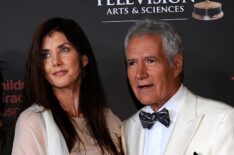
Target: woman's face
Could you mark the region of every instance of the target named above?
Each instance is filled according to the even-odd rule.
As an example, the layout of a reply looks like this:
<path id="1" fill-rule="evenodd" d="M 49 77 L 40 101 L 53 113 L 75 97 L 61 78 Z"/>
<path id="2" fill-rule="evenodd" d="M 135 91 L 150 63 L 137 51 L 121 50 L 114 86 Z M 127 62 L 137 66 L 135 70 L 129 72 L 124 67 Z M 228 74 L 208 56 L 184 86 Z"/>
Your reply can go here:
<path id="1" fill-rule="evenodd" d="M 80 63 L 80 56 L 77 51 L 72 44 L 68 41 L 66 37 L 63 33 L 55 31 L 45 36 L 42 42 L 42 48 L 41 55 L 43 63 L 44 73 L 45 71 L 45 77 L 50 84 L 52 85 L 53 89 L 60 89 L 69 88 L 73 89 L 79 81 L 80 80 L 77 80 L 80 74 L 82 68 L 81 64 L 82 63 L 84 67 L 88 62 L 87 56 L 83 55 L 81 59 L 82 62 Z"/>

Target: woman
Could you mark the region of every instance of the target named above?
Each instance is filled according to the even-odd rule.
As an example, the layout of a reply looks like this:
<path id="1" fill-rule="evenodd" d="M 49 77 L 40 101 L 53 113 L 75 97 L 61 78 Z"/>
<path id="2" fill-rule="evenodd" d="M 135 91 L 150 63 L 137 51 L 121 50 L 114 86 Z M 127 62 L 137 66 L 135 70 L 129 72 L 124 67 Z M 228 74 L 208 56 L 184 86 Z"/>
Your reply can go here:
<path id="1" fill-rule="evenodd" d="M 34 154 L 39 155 L 76 155 L 80 154 L 91 155 L 102 155 L 100 154 L 115 155 L 121 153 L 120 140 L 120 129 L 121 123 L 119 119 L 107 108 L 97 69 L 96 61 L 89 42 L 80 26 L 71 19 L 53 18 L 46 21 L 36 30 L 29 53 L 26 69 L 24 99 L 24 110 L 19 117 L 16 124 L 12 155 L 30 155 Z"/>

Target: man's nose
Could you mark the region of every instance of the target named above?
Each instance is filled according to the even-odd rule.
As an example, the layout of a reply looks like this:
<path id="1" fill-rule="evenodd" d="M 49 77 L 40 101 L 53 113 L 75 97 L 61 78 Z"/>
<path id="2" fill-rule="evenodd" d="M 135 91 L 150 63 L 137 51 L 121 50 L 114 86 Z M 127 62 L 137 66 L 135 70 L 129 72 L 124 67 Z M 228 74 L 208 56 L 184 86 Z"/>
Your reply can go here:
<path id="1" fill-rule="evenodd" d="M 141 79 L 140 80 L 144 79 L 148 77 L 147 68 L 145 64 L 143 63 L 139 64 L 139 66 L 137 67 L 137 71 L 136 75 L 137 79 Z"/>

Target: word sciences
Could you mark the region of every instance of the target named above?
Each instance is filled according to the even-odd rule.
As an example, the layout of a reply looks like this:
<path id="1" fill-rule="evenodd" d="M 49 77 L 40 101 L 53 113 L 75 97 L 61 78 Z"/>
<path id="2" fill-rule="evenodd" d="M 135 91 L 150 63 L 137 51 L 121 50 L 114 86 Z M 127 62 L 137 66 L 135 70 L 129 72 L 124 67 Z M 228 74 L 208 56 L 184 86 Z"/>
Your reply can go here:
<path id="1" fill-rule="evenodd" d="M 98 0 L 97 2 L 97 6 L 100 7 L 108 7 L 106 11 L 106 15 L 126 15 L 130 14 L 134 15 L 141 14 L 160 14 L 183 13 L 185 10 L 185 4 L 189 2 L 195 3 L 194 2 L 194 0 Z"/>
<path id="2" fill-rule="evenodd" d="M 127 8 L 110 8 L 108 9 L 106 14 L 109 15 L 126 15 L 130 13 L 135 14 L 144 14 L 161 13 L 175 13 L 184 12 L 184 6 L 159 6 L 155 7 L 142 7 L 139 9 L 135 7 L 131 9 Z"/>

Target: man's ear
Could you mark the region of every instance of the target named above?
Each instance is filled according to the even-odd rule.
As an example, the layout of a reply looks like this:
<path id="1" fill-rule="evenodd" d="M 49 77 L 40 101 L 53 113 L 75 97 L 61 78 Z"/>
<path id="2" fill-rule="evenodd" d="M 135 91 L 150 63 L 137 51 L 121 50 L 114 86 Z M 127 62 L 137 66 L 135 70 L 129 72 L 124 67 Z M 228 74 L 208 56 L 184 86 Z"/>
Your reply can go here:
<path id="1" fill-rule="evenodd" d="M 173 60 L 174 74 L 175 77 L 177 77 L 181 75 L 183 68 L 183 57 L 182 52 L 178 52 L 175 56 Z"/>
<path id="2" fill-rule="evenodd" d="M 84 68 L 88 63 L 89 61 L 87 56 L 86 55 L 82 55 L 82 64 Z"/>

